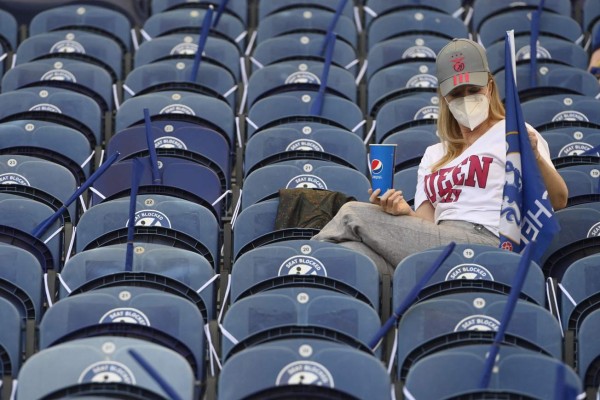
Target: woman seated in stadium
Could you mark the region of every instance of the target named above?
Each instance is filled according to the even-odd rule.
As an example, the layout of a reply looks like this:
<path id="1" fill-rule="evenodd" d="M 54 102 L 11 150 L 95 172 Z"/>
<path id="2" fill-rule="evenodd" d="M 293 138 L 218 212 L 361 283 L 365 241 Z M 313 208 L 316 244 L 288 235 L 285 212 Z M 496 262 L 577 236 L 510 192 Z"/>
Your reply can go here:
<path id="1" fill-rule="evenodd" d="M 431 146 L 425 152 L 418 169 L 418 179 L 413 210 L 403 197 L 402 191 L 391 189 L 384 193 L 370 190 L 370 203 L 347 202 L 329 223 L 312 239 L 339 243 L 357 250 L 371 257 L 382 273 L 390 273 L 401 260 L 410 254 L 451 242 L 499 245 L 499 226 L 505 176 L 506 150 L 504 108 L 499 96 L 496 84 L 489 70 L 485 50 L 477 43 L 464 39 L 454 39 L 439 52 L 436 62 L 440 101 L 438 132 L 441 142 Z M 529 139 L 552 205 L 555 210 L 565 207 L 568 195 L 566 184 L 551 163 L 547 142 L 528 124 Z"/>

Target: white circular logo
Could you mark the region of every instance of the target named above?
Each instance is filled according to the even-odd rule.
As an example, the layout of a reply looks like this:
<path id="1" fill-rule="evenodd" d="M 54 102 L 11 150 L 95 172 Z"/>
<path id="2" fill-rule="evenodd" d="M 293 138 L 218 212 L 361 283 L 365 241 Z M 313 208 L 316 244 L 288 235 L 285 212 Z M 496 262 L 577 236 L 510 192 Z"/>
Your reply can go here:
<path id="1" fill-rule="evenodd" d="M 475 264 L 462 264 L 454 267 L 448 272 L 445 278 L 446 281 L 453 280 L 463 279 L 472 280 L 483 280 L 494 281 L 493 277 L 489 270 L 482 266 Z"/>
<path id="2" fill-rule="evenodd" d="M 107 312 L 100 318 L 99 323 L 124 323 L 140 325 L 146 326 L 150 326 L 150 322 L 147 316 L 142 312 L 134 308 L 116 308 Z"/>
<path id="3" fill-rule="evenodd" d="M 437 79 L 435 76 L 428 74 L 420 74 L 414 76 L 410 78 L 406 84 L 406 88 L 433 88 L 437 87 L 438 83 Z"/>
<path id="4" fill-rule="evenodd" d="M 304 174 L 306 175 L 300 175 L 293 178 L 287 183 L 286 188 L 290 189 L 291 188 L 300 188 L 323 189 L 327 189 L 326 183 L 320 178 L 314 175 Z"/>
<path id="5" fill-rule="evenodd" d="M 76 79 L 74 75 L 70 72 L 66 70 L 60 69 L 55 69 L 47 72 L 39 79 L 42 81 L 46 80 L 72 82 L 75 83 Z"/>
<path id="6" fill-rule="evenodd" d="M 402 59 L 413 58 L 431 58 L 436 59 L 436 53 L 430 48 L 426 46 L 420 45 L 410 47 L 404 51 L 402 55 Z"/>
<path id="7" fill-rule="evenodd" d="M 314 73 L 308 72 L 299 71 L 293 73 L 287 77 L 284 83 L 287 84 L 311 84 L 320 85 L 321 83 L 320 79 Z"/>
<path id="8" fill-rule="evenodd" d="M 587 238 L 600 236 L 600 222 L 598 222 L 591 227 L 588 232 L 587 234 Z"/>
<path id="9" fill-rule="evenodd" d="M 198 45 L 194 43 L 180 43 L 172 48 L 170 51 L 170 55 L 195 55 L 198 49 Z"/>
<path id="10" fill-rule="evenodd" d="M 305 254 L 310 254 L 312 251 L 312 249 L 310 245 L 302 245 L 300 249 L 301 253 L 307 255 Z"/>
<path id="11" fill-rule="evenodd" d="M 322 364 L 312 361 L 295 361 L 285 366 L 279 373 L 275 382 L 277 386 L 286 385 L 313 385 L 334 388 L 334 382 L 331 374 Z"/>
<path id="12" fill-rule="evenodd" d="M 0 174 L 0 184 L 3 185 L 14 185 L 12 184 L 27 186 L 31 186 L 28 180 L 23 176 L 19 174 L 13 173 L 7 173 L 3 174 Z"/>
<path id="13" fill-rule="evenodd" d="M 135 378 L 130 369 L 125 365 L 121 363 L 113 361 L 103 361 L 92 364 L 83 371 L 78 380 L 78 383 L 109 383 L 113 382 L 130 384 L 134 385 L 136 382 Z"/>
<path id="14" fill-rule="evenodd" d="M 516 60 L 527 60 L 531 59 L 531 48 L 528 44 L 519 49 L 516 54 Z M 552 58 L 550 53 L 547 49 L 543 47 L 538 44 L 537 46 L 536 59 L 550 59 Z"/>
<path id="15" fill-rule="evenodd" d="M 418 110 L 415 114 L 412 120 L 429 119 L 437 119 L 439 114 L 439 107 L 437 106 L 427 106 Z"/>
<path id="16" fill-rule="evenodd" d="M 278 271 L 278 276 L 293 275 L 304 275 L 327 276 L 327 271 L 321 261 L 313 257 L 307 256 L 294 256 L 285 260 L 281 265 Z"/>
<path id="17" fill-rule="evenodd" d="M 43 103 L 32 106 L 29 110 L 29 111 L 50 112 L 62 114 L 62 112 L 57 106 L 47 103 Z"/>
<path id="18" fill-rule="evenodd" d="M 50 48 L 49 53 L 74 53 L 85 54 L 85 48 L 79 42 L 72 40 L 63 40 L 58 42 L 57 42 Z"/>
<path id="19" fill-rule="evenodd" d="M 156 148 L 173 148 L 185 150 L 187 149 L 187 147 L 184 142 L 179 139 L 175 137 L 169 136 L 166 136 L 155 139 L 154 143 Z"/>
<path id="20" fill-rule="evenodd" d="M 465 331 L 497 331 L 500 325 L 499 321 L 491 317 L 484 315 L 474 315 L 465 318 L 458 323 L 454 329 L 454 332 Z"/>
<path id="21" fill-rule="evenodd" d="M 160 110 L 159 114 L 183 114 L 195 116 L 196 115 L 195 113 L 189 106 L 181 104 L 175 104 L 164 107 L 162 110 Z"/>
<path id="22" fill-rule="evenodd" d="M 292 142 L 286 147 L 286 151 L 315 151 L 324 152 L 323 147 L 317 142 L 313 140 L 309 139 L 299 139 Z"/>
<path id="23" fill-rule="evenodd" d="M 580 121 L 589 122 L 589 120 L 586 115 L 578 111 L 562 111 L 554 116 L 552 119 L 552 122 L 565 121 Z"/>
<path id="24" fill-rule="evenodd" d="M 573 142 L 560 149 L 558 156 L 560 157 L 569 156 L 575 156 L 580 155 L 592 149 L 594 147 L 588 143 L 580 142 Z"/>
<path id="25" fill-rule="evenodd" d="M 171 224 L 169 218 L 163 213 L 159 211 L 153 210 L 143 210 L 135 212 L 134 226 L 157 226 L 162 227 L 171 228 Z M 128 226 L 129 222 L 128 220 L 125 225 Z"/>

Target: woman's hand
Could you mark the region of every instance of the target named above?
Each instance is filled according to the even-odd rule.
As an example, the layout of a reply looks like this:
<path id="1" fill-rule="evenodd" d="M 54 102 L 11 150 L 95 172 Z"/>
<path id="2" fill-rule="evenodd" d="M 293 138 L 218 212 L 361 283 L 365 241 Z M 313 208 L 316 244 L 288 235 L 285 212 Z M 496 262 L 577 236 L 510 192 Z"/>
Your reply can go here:
<path id="1" fill-rule="evenodd" d="M 402 215 L 412 215 L 414 212 L 403 196 L 402 191 L 390 189 L 379 198 L 380 189 L 373 190 L 369 188 L 370 200 L 371 203 L 380 205 L 383 211 L 389 214 L 397 216 Z"/>
<path id="2" fill-rule="evenodd" d="M 535 131 L 527 127 L 529 140 L 532 147 L 533 153 L 535 157 L 536 161 L 540 161 L 541 155 L 539 152 L 538 147 L 538 139 L 536 134 Z"/>

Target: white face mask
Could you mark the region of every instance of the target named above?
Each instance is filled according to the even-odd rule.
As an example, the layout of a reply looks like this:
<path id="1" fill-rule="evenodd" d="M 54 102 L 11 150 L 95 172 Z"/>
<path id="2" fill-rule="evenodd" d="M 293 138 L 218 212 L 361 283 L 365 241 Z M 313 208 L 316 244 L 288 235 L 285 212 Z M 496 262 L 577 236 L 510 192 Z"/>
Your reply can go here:
<path id="1" fill-rule="evenodd" d="M 452 114 L 460 125 L 467 127 L 472 130 L 474 129 L 487 119 L 489 114 L 489 100 L 485 94 L 476 94 L 454 99 L 448 103 L 449 108 Z"/>

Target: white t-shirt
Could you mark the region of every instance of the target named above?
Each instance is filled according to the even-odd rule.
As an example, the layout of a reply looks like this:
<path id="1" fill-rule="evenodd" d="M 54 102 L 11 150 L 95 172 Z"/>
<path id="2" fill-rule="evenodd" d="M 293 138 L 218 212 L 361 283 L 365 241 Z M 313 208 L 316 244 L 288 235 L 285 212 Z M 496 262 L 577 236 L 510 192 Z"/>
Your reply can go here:
<path id="1" fill-rule="evenodd" d="M 459 156 L 445 165 L 433 174 L 431 168 L 444 154 L 443 144 L 439 143 L 428 147 L 423 155 L 418 171 L 418 178 L 414 204 L 416 209 L 425 201 L 429 201 L 434 206 L 436 223 L 442 220 L 460 220 L 483 225 L 498 236 L 500 214 L 505 177 L 506 148 L 505 133 L 505 120 L 497 123 L 478 139 Z M 538 150 L 543 158 L 552 165 L 547 143 L 536 130 L 538 138 Z"/>

